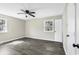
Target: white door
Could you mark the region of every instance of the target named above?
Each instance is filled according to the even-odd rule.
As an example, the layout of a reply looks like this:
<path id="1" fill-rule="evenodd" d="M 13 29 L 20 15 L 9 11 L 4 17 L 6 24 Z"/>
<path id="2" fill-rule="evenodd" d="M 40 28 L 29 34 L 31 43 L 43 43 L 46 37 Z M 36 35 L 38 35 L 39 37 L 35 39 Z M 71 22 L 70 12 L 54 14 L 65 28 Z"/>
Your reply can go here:
<path id="1" fill-rule="evenodd" d="M 60 42 L 62 42 L 62 19 L 55 19 L 55 41 Z"/>
<path id="2" fill-rule="evenodd" d="M 66 28 L 63 31 L 65 33 L 63 34 L 63 45 L 64 45 L 64 48 L 66 52 L 66 54 L 69 54 L 69 55 L 75 55 L 78 54 L 79 55 L 79 4 L 74 4 L 74 3 L 71 3 L 67 5 L 67 8 L 66 8 L 67 9 L 65 13 L 65 18 L 64 18 L 65 20 L 64 20 L 64 23 L 63 23 L 64 25 L 63 28 Z M 75 47 L 73 47 L 73 44 L 75 44 Z M 66 38 L 64 39 L 64 38 Z M 64 31 L 65 31 L 65 32 Z M 65 34 L 66 33 L 66 34 Z M 65 37 L 66 36 L 66 37 Z"/>
<path id="3" fill-rule="evenodd" d="M 75 7 L 73 3 L 69 3 L 71 4 L 68 4 L 67 9 L 67 20 L 66 18 L 67 22 L 67 35 L 66 33 L 67 40 L 67 44 L 66 42 L 67 45 L 67 49 L 66 47 L 67 51 L 67 54 L 72 55 L 76 54 L 75 53 L 75 47 L 74 49 L 73 45 L 75 42 Z"/>

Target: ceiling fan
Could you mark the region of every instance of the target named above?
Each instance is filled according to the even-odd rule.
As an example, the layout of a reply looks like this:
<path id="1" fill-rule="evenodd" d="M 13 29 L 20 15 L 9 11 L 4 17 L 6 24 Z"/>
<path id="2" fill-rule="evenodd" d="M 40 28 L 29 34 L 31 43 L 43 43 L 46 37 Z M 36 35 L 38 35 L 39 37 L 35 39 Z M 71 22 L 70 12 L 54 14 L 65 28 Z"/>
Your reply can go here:
<path id="1" fill-rule="evenodd" d="M 19 14 L 25 14 L 27 18 L 27 15 L 29 15 L 33 17 L 35 17 L 34 13 L 35 15 L 35 12 L 33 12 L 27 9 L 28 10 L 24 10 L 22 9 L 20 10 L 24 13 L 16 13 Z"/>

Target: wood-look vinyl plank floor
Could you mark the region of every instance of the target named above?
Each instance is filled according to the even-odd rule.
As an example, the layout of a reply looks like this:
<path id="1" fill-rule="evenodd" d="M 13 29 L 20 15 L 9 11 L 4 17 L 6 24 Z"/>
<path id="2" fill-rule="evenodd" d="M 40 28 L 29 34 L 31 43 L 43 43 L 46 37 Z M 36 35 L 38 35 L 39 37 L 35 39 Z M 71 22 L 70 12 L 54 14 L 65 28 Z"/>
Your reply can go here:
<path id="1" fill-rule="evenodd" d="M 0 45 L 0 55 L 65 55 L 64 49 L 63 48 L 63 44 L 59 42 L 51 41 L 40 40 L 36 39 L 28 38 L 23 38 L 9 42 L 4 43 Z"/>

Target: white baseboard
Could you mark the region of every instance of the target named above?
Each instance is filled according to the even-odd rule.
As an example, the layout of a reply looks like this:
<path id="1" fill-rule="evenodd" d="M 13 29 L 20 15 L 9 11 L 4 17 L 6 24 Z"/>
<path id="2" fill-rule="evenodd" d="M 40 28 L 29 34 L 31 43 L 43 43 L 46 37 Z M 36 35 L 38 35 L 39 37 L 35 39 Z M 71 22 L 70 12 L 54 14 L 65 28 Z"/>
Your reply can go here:
<path id="1" fill-rule="evenodd" d="M 54 41 L 56 40 L 51 39 L 47 39 L 47 40 L 43 38 L 31 37 L 27 36 L 27 38 L 32 38 L 40 40 L 52 41 Z M 59 42 L 59 41 L 55 41 L 57 42 Z"/>
<path id="2" fill-rule="evenodd" d="M 5 41 L 1 41 L 0 44 L 11 41 L 19 39 L 24 37 L 26 36 L 20 36 L 22 37 L 13 38 L 15 39 L 10 39 Z"/>
<path id="3" fill-rule="evenodd" d="M 45 40 L 47 39 L 41 38 L 32 37 L 20 36 L 22 37 L 13 38 L 15 39 L 10 39 L 5 41 L 1 41 L 0 44 L 11 41 L 19 39 L 24 37 L 28 38 L 32 38 L 40 40 L 52 41 L 56 41 L 51 39 Z M 58 41 L 57 40 L 57 42 L 58 42 Z"/>

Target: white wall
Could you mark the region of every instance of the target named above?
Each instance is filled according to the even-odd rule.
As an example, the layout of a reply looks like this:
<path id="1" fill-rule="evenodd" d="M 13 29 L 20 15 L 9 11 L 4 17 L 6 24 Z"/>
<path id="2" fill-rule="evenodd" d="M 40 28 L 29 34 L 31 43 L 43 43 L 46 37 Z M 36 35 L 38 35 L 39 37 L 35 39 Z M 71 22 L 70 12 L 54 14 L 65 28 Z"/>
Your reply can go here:
<path id="1" fill-rule="evenodd" d="M 62 39 L 59 37 L 58 36 L 61 36 L 61 33 L 59 33 L 58 31 L 56 31 L 57 33 L 56 34 L 59 34 L 59 35 L 57 35 L 58 38 L 55 39 L 56 36 L 55 36 L 55 32 L 44 32 L 44 22 L 45 20 L 53 20 L 54 18 L 55 20 L 61 20 L 54 23 L 60 23 L 56 25 L 56 27 L 60 27 L 61 28 L 60 26 L 61 25 L 60 22 L 62 19 L 61 18 L 62 16 L 59 15 L 59 16 L 55 16 L 56 17 L 40 18 L 40 19 L 31 19 L 31 20 L 28 20 L 26 21 L 26 37 L 30 37 L 30 38 L 43 39 L 43 40 L 49 40 L 49 41 L 58 41 L 58 42 L 62 42 Z M 56 28 L 56 30 L 59 30 L 58 28 Z M 60 38 L 60 39 L 59 39 Z"/>
<path id="2" fill-rule="evenodd" d="M 27 37 L 39 39 L 42 39 L 51 41 L 55 41 L 62 42 L 62 39 L 57 39 L 59 38 L 55 39 L 54 39 L 56 34 L 55 34 L 52 32 L 44 32 L 44 20 L 52 20 L 53 19 L 60 20 L 59 22 L 57 21 L 56 23 L 60 23 L 62 17 L 61 15 L 55 16 L 52 17 L 52 16 L 44 18 L 37 19 L 33 19 L 25 21 L 20 19 L 15 18 L 8 16 L 4 15 L 0 15 L 2 17 L 7 20 L 7 25 L 8 29 L 7 27 L 8 31 L 9 32 L 4 33 L 0 33 L 0 43 L 3 42 L 4 42 L 16 39 L 16 38 Z M 55 26 L 59 27 L 58 24 Z M 59 36 L 59 35 L 58 34 L 58 36 Z"/>
<path id="3" fill-rule="evenodd" d="M 2 17 L 7 20 L 7 28 L 8 32 L 4 33 L 0 33 L 0 43 L 3 42 L 4 42 L 16 39 L 16 38 L 20 38 L 25 36 L 25 21 L 20 19 L 15 18 L 3 15 L 0 14 L 0 17 Z"/>

